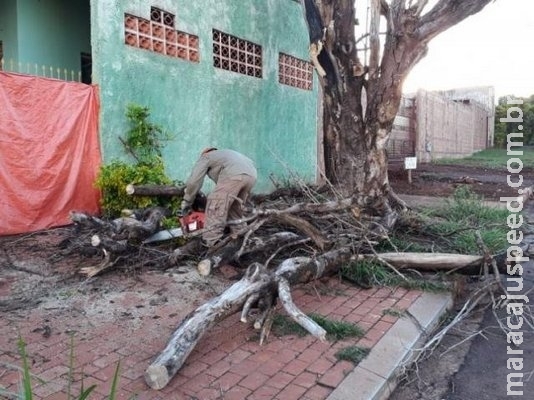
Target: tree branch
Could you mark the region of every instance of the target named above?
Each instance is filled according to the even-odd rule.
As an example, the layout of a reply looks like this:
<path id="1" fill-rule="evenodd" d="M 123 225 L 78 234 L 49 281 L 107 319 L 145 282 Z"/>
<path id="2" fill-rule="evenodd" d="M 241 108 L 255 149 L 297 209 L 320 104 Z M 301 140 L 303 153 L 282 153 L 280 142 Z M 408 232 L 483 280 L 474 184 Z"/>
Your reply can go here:
<path id="1" fill-rule="evenodd" d="M 418 8 L 416 8 L 416 15 L 419 16 L 420 16 L 422 12 L 428 3 L 428 0 L 421 0 L 414 4 L 414 6 Z"/>
<path id="2" fill-rule="evenodd" d="M 314 321 L 302 312 L 294 303 L 291 296 L 289 282 L 284 278 L 280 278 L 278 282 L 278 294 L 284 308 L 294 321 L 296 322 L 309 332 L 322 341 L 326 341 L 326 331 Z"/>
<path id="3" fill-rule="evenodd" d="M 369 68 L 369 81 L 374 81 L 378 79 L 379 73 L 380 45 L 379 31 L 380 23 L 380 9 L 381 7 L 380 0 L 372 0 L 371 4 L 370 19 L 370 39 L 369 43 L 370 47 Z"/>
<path id="4" fill-rule="evenodd" d="M 482 10 L 491 0 L 440 0 L 429 12 L 423 15 L 420 19 L 416 30 L 420 39 L 428 43 L 431 39 L 470 16 L 475 14 Z"/>

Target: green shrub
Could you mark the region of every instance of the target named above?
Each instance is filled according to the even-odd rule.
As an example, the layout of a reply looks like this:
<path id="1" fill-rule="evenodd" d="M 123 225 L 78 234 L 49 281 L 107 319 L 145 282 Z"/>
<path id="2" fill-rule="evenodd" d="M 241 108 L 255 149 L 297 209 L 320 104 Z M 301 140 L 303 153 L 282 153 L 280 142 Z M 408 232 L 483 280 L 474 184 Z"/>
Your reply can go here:
<path id="1" fill-rule="evenodd" d="M 161 127 L 149 121 L 150 112 L 147 107 L 131 104 L 127 106 L 126 116 L 130 125 L 126 138 L 121 140 L 127 154 L 133 158 L 135 162 L 114 161 L 101 167 L 95 185 L 102 193 L 101 204 L 104 216 L 109 218 L 119 216 L 123 209 L 130 209 L 145 208 L 153 206 L 162 206 L 167 207 L 174 211 L 178 209 L 181 198 L 131 196 L 126 193 L 125 189 L 128 184 L 138 185 L 143 184 L 171 185 L 178 183 L 171 180 L 165 173 L 165 167 L 161 158 L 162 142 L 171 138 Z"/>
<path id="2" fill-rule="evenodd" d="M 102 198 L 101 203 L 105 217 L 115 217 L 120 215 L 121 210 L 126 209 L 146 208 L 153 206 L 161 206 L 168 207 L 172 210 L 177 210 L 180 202 L 179 198 L 160 197 L 150 196 L 132 196 L 127 194 L 125 189 L 128 184 L 153 184 L 170 185 L 175 183 L 165 174 L 164 164 L 161 160 L 150 165 L 144 164 L 138 164 L 134 165 L 119 161 L 116 161 L 102 167 L 96 181 L 96 185 L 102 192 Z"/>

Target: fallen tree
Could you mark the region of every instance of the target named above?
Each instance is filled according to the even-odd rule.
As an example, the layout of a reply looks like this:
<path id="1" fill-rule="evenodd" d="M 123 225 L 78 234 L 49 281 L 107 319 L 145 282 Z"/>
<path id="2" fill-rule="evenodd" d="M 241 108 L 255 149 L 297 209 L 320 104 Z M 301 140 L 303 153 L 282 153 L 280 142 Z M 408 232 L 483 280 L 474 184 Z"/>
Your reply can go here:
<path id="1" fill-rule="evenodd" d="M 395 232 L 380 228 L 380 217 L 367 215 L 348 198 L 337 199 L 334 194 L 322 192 L 320 196 L 306 188 L 296 197 L 275 196 L 262 199 L 262 206 L 255 205 L 249 209 L 244 220 L 229 222 L 243 226 L 236 237 L 227 236 L 214 248 L 187 255 L 181 250 L 200 237 L 201 230 L 185 237 L 189 239 L 184 246 L 176 247 L 177 241 L 173 239 L 161 254 L 167 254 L 167 264 L 161 268 L 184 264 L 186 257 L 196 260 L 210 259 L 213 271 L 220 265 L 229 263 L 245 271 L 241 280 L 229 287 L 227 291 L 198 308 L 181 321 L 165 347 L 146 370 L 145 379 L 153 389 L 162 389 L 181 367 L 195 346 L 209 328 L 222 319 L 241 310 L 241 321 L 248 322 L 252 308 L 260 311 L 253 322 L 255 329 L 261 329 L 260 343 L 267 339 L 274 314 L 274 306 L 278 300 L 290 316 L 316 337 L 322 338 L 325 331 L 304 314 L 291 300 L 291 287 L 312 282 L 316 279 L 338 273 L 349 263 L 374 262 L 384 265 L 404 277 L 412 270 L 426 272 L 443 271 L 476 275 L 497 272 L 506 268 L 507 254 L 492 256 L 486 248 L 474 246 L 472 256 L 445 252 L 455 232 L 451 232 L 444 238 L 435 235 L 431 229 L 443 221 L 448 222 L 444 218 L 423 216 L 408 210 L 400 215 L 396 223 L 396 229 L 401 232 L 412 232 L 413 240 L 433 241 L 429 246 L 435 252 L 376 251 L 377 245 L 390 242 Z M 145 244 L 140 238 L 154 231 L 163 216 L 169 214 L 164 210 L 152 209 L 109 221 L 78 213 L 72 216 L 81 229 L 91 229 L 92 246 L 102 251 L 103 259 L 102 264 L 79 272 L 91 277 L 120 265 L 122 261 L 137 257 L 141 253 L 161 244 L 157 242 Z M 478 222 L 474 227 L 459 225 L 460 234 L 468 230 L 478 231 Z M 500 267 L 495 270 L 487 265 L 494 262 Z"/>

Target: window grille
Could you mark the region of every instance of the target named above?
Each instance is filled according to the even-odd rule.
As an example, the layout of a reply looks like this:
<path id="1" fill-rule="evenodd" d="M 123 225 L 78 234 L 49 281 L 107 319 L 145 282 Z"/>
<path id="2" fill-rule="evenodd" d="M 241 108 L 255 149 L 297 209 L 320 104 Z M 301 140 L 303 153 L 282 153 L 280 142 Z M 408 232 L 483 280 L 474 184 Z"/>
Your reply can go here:
<path id="1" fill-rule="evenodd" d="M 153 7 L 151 11 L 151 20 L 149 20 L 129 14 L 125 14 L 124 22 L 125 44 L 131 46 L 173 57 L 179 58 L 193 62 L 199 62 L 199 37 L 185 32 L 179 31 L 174 28 L 174 15 Z"/>
<path id="2" fill-rule="evenodd" d="M 236 37 L 220 31 L 213 29 L 213 65 L 218 68 L 259 78 L 262 78 L 262 46 Z"/>
<path id="3" fill-rule="evenodd" d="M 283 53 L 279 53 L 279 83 L 306 90 L 312 90 L 313 86 L 313 67 L 311 63 Z"/>
<path id="4" fill-rule="evenodd" d="M 169 27 L 174 28 L 175 24 L 175 15 L 158 8 L 154 7 L 151 7 L 151 21 L 153 21 Z"/>

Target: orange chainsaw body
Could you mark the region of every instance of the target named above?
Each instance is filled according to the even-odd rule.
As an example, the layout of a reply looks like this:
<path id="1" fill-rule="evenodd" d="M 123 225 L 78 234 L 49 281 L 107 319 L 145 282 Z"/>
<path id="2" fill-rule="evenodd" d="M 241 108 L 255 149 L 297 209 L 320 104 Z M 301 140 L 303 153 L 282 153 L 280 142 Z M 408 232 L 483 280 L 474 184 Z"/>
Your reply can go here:
<path id="1" fill-rule="evenodd" d="M 194 211 L 179 218 L 180 225 L 184 234 L 190 233 L 204 228 L 205 224 L 205 213 L 200 211 Z"/>

